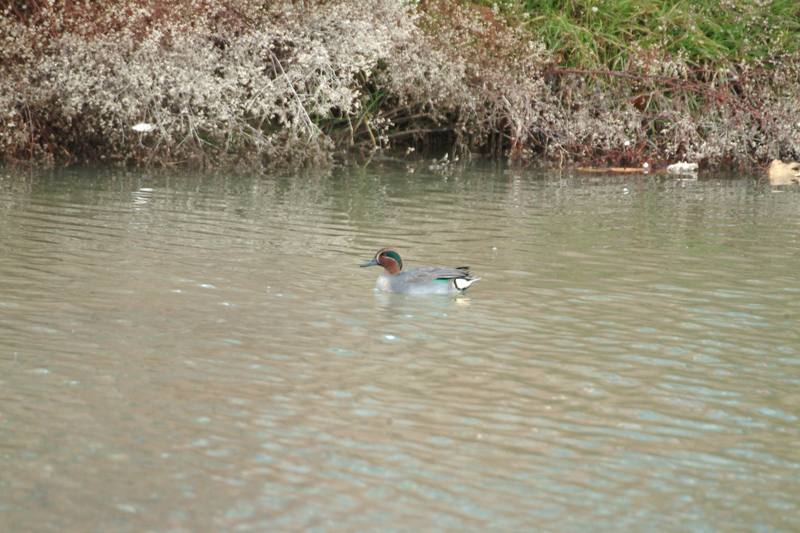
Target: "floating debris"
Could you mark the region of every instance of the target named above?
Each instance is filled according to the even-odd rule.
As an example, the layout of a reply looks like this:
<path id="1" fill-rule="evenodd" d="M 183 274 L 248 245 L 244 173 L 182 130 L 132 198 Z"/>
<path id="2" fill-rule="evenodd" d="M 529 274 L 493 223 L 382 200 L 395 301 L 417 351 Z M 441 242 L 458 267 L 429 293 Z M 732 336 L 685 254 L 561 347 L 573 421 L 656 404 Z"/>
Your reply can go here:
<path id="1" fill-rule="evenodd" d="M 698 169 L 698 163 L 679 162 L 667 166 L 666 168 L 667 172 L 671 174 L 686 175 L 692 175 L 697 173 Z"/>
<path id="2" fill-rule="evenodd" d="M 577 167 L 577 172 L 592 173 L 610 173 L 617 174 L 646 173 L 647 169 L 646 167 Z"/>
<path id="3" fill-rule="evenodd" d="M 780 160 L 773 160 L 768 169 L 768 176 L 771 185 L 786 185 L 794 183 L 800 183 L 800 163 L 791 161 L 785 163 Z"/>

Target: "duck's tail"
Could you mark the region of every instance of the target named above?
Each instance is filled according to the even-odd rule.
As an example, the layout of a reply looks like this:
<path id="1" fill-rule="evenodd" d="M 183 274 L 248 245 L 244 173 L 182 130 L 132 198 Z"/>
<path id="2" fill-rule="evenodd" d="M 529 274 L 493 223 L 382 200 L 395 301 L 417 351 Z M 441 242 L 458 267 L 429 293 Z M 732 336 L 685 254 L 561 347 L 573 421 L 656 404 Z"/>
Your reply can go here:
<path id="1" fill-rule="evenodd" d="M 461 291 L 467 290 L 472 284 L 476 283 L 482 279 L 479 277 L 465 277 L 461 278 L 456 278 L 453 280 L 455 288 Z"/>

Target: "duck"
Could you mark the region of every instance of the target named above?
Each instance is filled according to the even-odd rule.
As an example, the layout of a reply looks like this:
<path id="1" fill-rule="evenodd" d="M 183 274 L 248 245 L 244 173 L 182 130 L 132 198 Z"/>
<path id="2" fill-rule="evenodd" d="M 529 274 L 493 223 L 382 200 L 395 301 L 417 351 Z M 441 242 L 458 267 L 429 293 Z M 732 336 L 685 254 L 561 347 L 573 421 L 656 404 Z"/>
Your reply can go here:
<path id="1" fill-rule="evenodd" d="M 785 163 L 777 159 L 772 161 L 768 168 L 768 175 L 770 184 L 774 186 L 779 185 L 786 185 L 794 183 L 800 183 L 800 163 L 792 161 Z"/>
<path id="2" fill-rule="evenodd" d="M 482 278 L 474 277 L 467 266 L 457 267 L 424 266 L 403 270 L 403 261 L 397 250 L 391 247 L 387 247 L 379 250 L 372 259 L 360 265 L 361 267 L 382 266 L 384 270 L 379 275 L 375 286 L 376 290 L 387 292 L 418 295 L 435 294 L 462 294 L 470 287 Z"/>

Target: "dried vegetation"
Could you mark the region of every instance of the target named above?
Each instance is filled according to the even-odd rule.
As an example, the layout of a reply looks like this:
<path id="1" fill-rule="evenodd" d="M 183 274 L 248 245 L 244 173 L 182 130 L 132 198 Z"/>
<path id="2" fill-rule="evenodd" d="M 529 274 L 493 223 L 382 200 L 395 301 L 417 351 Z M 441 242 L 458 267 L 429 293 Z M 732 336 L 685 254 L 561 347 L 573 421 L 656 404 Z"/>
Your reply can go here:
<path id="1" fill-rule="evenodd" d="M 712 70 L 673 53 L 666 57 L 643 48 L 628 56 L 623 70 L 567 65 L 534 31 L 493 9 L 452 0 L 319 0 L 266 2 L 254 0 L 127 0 L 54 2 L 13 0 L 4 4 L 0 28 L 0 161 L 54 164 L 107 161 L 126 164 L 273 167 L 321 164 L 348 157 L 366 157 L 378 150 L 415 148 L 495 155 L 517 161 L 582 162 L 636 164 L 686 158 L 710 165 L 755 163 L 775 157 L 800 157 L 800 62 L 796 54 Z M 153 131 L 138 133 L 132 127 L 139 122 L 155 125 Z"/>

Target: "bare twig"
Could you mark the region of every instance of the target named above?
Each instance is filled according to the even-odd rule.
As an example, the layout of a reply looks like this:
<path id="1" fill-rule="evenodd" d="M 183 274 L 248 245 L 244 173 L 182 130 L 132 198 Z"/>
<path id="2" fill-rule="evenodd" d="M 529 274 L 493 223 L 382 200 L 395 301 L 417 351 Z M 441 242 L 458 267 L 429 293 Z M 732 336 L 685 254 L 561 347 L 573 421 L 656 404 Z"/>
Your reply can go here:
<path id="1" fill-rule="evenodd" d="M 288 86 L 294 97 L 300 112 L 300 116 L 308 129 L 309 136 L 309 140 L 320 134 L 320 130 L 313 122 L 304 107 L 301 98 L 295 90 L 293 84 L 283 68 L 280 62 L 273 52 L 270 51 L 270 55 L 273 67 L 276 71 L 279 69 L 281 74 L 285 79 Z"/>
<path id="2" fill-rule="evenodd" d="M 762 114 L 759 110 L 736 97 L 732 92 L 713 88 L 707 83 L 692 81 L 679 77 L 655 75 L 600 69 L 584 69 L 552 66 L 547 70 L 548 74 L 562 75 L 599 76 L 604 76 L 639 81 L 646 81 L 659 83 L 667 86 L 671 89 L 703 95 L 717 103 L 728 103 L 737 108 L 750 113 L 760 120 L 763 120 Z M 724 82 L 723 87 L 729 87 L 731 82 Z"/>

